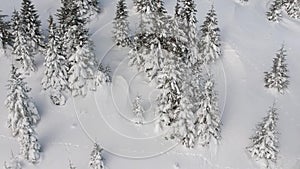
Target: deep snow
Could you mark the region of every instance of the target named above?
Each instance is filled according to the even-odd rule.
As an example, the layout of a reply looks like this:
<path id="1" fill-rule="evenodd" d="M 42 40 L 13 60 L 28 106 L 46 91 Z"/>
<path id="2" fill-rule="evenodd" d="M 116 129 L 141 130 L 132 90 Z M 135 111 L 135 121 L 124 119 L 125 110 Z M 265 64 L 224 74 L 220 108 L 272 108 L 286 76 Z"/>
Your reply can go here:
<path id="1" fill-rule="evenodd" d="M 205 149 L 201 148 L 189 150 L 171 141 L 164 141 L 162 132 L 157 132 L 153 130 L 155 116 L 152 112 L 155 89 L 152 84 L 148 84 L 144 75 L 127 66 L 128 61 L 127 56 L 128 49 L 116 48 L 111 40 L 112 22 L 114 15 L 116 0 L 101 0 L 103 12 L 90 23 L 90 32 L 95 46 L 97 58 L 112 68 L 113 81 L 112 85 L 100 87 L 97 92 L 89 94 L 86 99 L 76 98 L 69 98 L 65 106 L 59 107 L 52 105 L 46 93 L 42 91 L 40 83 L 43 71 L 43 56 L 37 56 L 38 71 L 34 73 L 27 80 L 32 90 L 30 94 L 36 104 L 41 116 L 41 120 L 37 127 L 37 131 L 43 150 L 41 163 L 35 166 L 24 162 L 24 169 L 37 168 L 50 169 L 55 168 L 67 168 L 70 159 L 78 169 L 88 168 L 89 155 L 93 145 L 93 140 L 97 140 L 106 150 L 103 154 L 106 166 L 110 169 L 128 168 L 133 169 L 175 169 L 177 162 L 181 169 L 253 169 L 257 166 L 248 156 L 244 148 L 250 144 L 249 138 L 253 133 L 256 125 L 266 114 L 268 107 L 272 105 L 274 99 L 277 98 L 279 110 L 280 156 L 278 162 L 279 168 L 286 169 L 300 169 L 300 122 L 299 105 L 300 97 L 300 65 L 300 50 L 299 46 L 300 30 L 300 22 L 285 16 L 281 23 L 271 23 L 267 21 L 265 14 L 269 1 L 253 0 L 247 5 L 241 5 L 233 0 L 217 0 L 213 2 L 217 12 L 221 32 L 222 50 L 222 58 L 214 67 L 217 80 L 217 85 L 222 113 L 222 140 L 218 148 Z M 270 70 L 275 52 L 280 48 L 282 43 L 285 43 L 287 51 L 287 60 L 290 78 L 290 84 L 288 93 L 284 95 L 276 95 L 263 87 L 263 72 Z M 9 160 L 11 150 L 17 155 L 19 146 L 17 140 L 11 137 L 9 131 L 5 126 L 8 112 L 4 104 L 0 104 L 0 165 Z M 137 93 L 143 96 L 147 125 L 137 126 L 132 122 L 131 103 Z M 59 0 L 32 0 L 38 9 L 44 30 L 46 28 L 48 15 L 55 13 L 60 4 Z M 3 103 L 6 97 L 6 86 L 8 77 L 10 60 L 9 56 L 0 56 L 1 67 L 0 82 L 0 103 Z M 197 14 L 200 26 L 212 2 L 208 0 L 196 0 L 198 10 Z M 3 14 L 11 14 L 14 8 L 19 9 L 22 0 L 7 1 L 1 0 Z M 131 0 L 127 0 L 129 9 L 130 20 L 132 31 L 136 26 L 136 18 Z M 165 1 L 167 9 L 171 14 L 176 0 L 171 2 Z"/>

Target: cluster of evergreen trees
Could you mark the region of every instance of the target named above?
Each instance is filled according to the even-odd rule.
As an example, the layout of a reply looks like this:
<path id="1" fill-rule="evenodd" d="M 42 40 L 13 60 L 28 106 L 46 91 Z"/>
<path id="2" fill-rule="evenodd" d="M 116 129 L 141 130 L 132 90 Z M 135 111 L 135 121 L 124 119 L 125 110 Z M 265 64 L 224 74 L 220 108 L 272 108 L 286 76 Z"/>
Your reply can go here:
<path id="1" fill-rule="evenodd" d="M 266 168 L 270 167 L 277 162 L 279 150 L 279 142 L 277 126 L 277 121 L 279 120 L 278 115 L 278 110 L 276 107 L 275 102 L 270 108 L 266 117 L 264 117 L 262 122 L 257 125 L 255 134 L 251 138 L 251 145 L 246 148 L 249 153 L 255 160 L 262 161 Z M 283 44 L 273 60 L 273 64 L 271 72 L 265 72 L 264 84 L 266 88 L 273 89 L 277 92 L 281 94 L 285 94 L 289 84 L 289 79 L 286 61 L 286 50 Z"/>
<path id="2" fill-rule="evenodd" d="M 92 42 L 90 39 L 86 25 L 90 17 L 100 12 L 99 4 L 97 0 L 62 0 L 62 6 L 56 13 L 58 24 L 51 15 L 49 18 L 48 36 L 43 35 L 41 29 L 41 22 L 37 11 L 31 0 L 22 0 L 20 11 L 14 10 L 11 17 L 11 21 L 7 21 L 5 15 L 0 15 L 0 36 L 2 52 L 11 51 L 12 55 L 12 62 L 10 74 L 10 78 L 8 81 L 8 95 L 5 104 L 9 111 L 8 120 L 7 124 L 13 136 L 18 138 L 20 145 L 20 154 L 23 158 L 32 163 L 37 163 L 40 158 L 40 151 L 41 147 L 38 140 L 35 128 L 40 119 L 39 114 L 34 104 L 28 94 L 30 90 L 25 81 L 26 75 L 29 75 L 37 69 L 35 62 L 35 55 L 40 54 L 45 55 L 45 60 L 44 64 L 45 68 L 44 75 L 41 82 L 43 89 L 48 91 L 54 104 L 59 105 L 64 105 L 66 100 L 64 95 L 70 93 L 74 96 L 85 96 L 88 90 L 95 90 L 97 86 L 110 81 L 109 70 L 96 61 Z M 94 169 L 97 164 L 97 160 L 101 160 L 95 154 L 94 164 L 91 164 Z"/>
<path id="3" fill-rule="evenodd" d="M 268 20 L 273 21 L 280 21 L 282 16 L 282 12 L 285 11 L 288 15 L 289 16 L 293 18 L 298 19 L 300 18 L 300 4 L 299 0 L 274 0 L 271 5 L 269 9 L 266 14 L 268 19 Z"/>
<path id="4" fill-rule="evenodd" d="M 130 46 L 129 59 L 129 64 L 136 67 L 137 70 L 145 72 L 150 81 L 155 81 L 160 92 L 157 98 L 158 110 L 156 112 L 160 118 L 158 124 L 162 129 L 170 127 L 172 128 L 169 138 L 175 139 L 190 148 L 194 147 L 198 143 L 204 146 L 209 144 L 212 138 L 220 140 L 220 127 L 221 123 L 217 100 L 217 96 L 215 92 L 213 76 L 203 70 L 204 67 L 208 67 L 221 56 L 220 47 L 220 37 L 216 13 L 213 6 L 209 10 L 198 35 L 196 12 L 197 12 L 194 0 L 178 0 L 176 4 L 174 16 L 170 16 L 164 7 L 163 0 L 157 0 L 153 1 L 147 0 L 135 0 L 134 4 L 140 19 L 139 26 L 131 38 L 129 30 L 128 15 L 125 0 L 119 0 L 114 21 L 114 34 L 113 38 L 118 46 Z"/>

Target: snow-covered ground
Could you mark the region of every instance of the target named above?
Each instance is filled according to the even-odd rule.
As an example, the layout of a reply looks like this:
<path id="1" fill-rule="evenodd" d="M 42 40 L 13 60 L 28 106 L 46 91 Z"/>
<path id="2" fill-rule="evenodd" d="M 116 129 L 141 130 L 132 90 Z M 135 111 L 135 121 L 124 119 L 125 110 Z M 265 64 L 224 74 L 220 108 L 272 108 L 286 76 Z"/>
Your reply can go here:
<path id="1" fill-rule="evenodd" d="M 221 61 L 217 62 L 214 68 L 222 113 L 222 140 L 218 148 L 204 149 L 200 147 L 190 150 L 171 141 L 164 140 L 164 132 L 154 131 L 154 122 L 156 117 L 153 112 L 155 95 L 156 91 L 154 85 L 148 83 L 143 74 L 137 72 L 128 66 L 127 49 L 117 48 L 111 39 L 112 21 L 114 15 L 116 0 L 101 0 L 103 12 L 90 23 L 90 31 L 95 47 L 97 58 L 112 67 L 112 84 L 100 88 L 97 92 L 89 94 L 86 98 L 69 98 L 65 106 L 59 107 L 52 104 L 47 94 L 42 91 L 40 83 L 43 71 L 43 56 L 36 57 L 39 70 L 26 79 L 32 89 L 31 95 L 41 115 L 41 120 L 37 127 L 37 131 L 42 147 L 42 161 L 37 165 L 32 165 L 25 162 L 23 168 L 30 169 L 36 168 L 40 169 L 67 168 L 70 159 L 78 169 L 88 168 L 89 155 L 95 140 L 105 149 L 103 156 L 108 169 L 154 169 L 174 169 L 177 165 L 183 169 L 253 169 L 257 167 L 245 151 L 245 147 L 251 144 L 249 138 L 254 132 L 255 125 L 264 117 L 269 106 L 277 99 L 279 114 L 280 150 L 278 164 L 279 168 L 286 169 L 300 169 L 300 102 L 300 50 L 299 46 L 300 32 L 300 22 L 285 16 L 281 23 L 270 23 L 265 16 L 269 0 L 252 0 L 246 5 L 242 5 L 233 0 L 196 0 L 199 24 L 201 24 L 211 4 L 214 3 L 217 13 L 221 31 L 222 51 Z M 270 70 L 275 52 L 280 48 L 282 43 L 286 44 L 290 84 L 288 93 L 284 95 L 277 95 L 264 88 L 263 84 L 264 72 Z M 4 104 L 0 104 L 0 165 L 9 160 L 11 152 L 18 154 L 19 145 L 16 139 L 11 136 L 9 130 L 5 127 L 8 112 Z M 47 28 L 47 19 L 49 15 L 55 13 L 60 4 L 59 0 L 33 0 L 39 12 L 42 21 L 43 29 Z M 3 103 L 6 97 L 6 87 L 10 66 L 10 56 L 0 56 L 0 69 L 0 103 Z M 141 95 L 143 99 L 142 103 L 146 111 L 145 118 L 147 124 L 139 126 L 134 124 L 131 110 L 132 102 L 137 94 Z M 3 13 L 11 15 L 13 9 L 20 8 L 21 0 L 8 1 L 1 0 Z M 137 21 L 131 0 L 127 0 L 132 31 L 135 29 Z M 165 1 L 166 7 L 171 14 L 175 5 L 175 1 Z"/>

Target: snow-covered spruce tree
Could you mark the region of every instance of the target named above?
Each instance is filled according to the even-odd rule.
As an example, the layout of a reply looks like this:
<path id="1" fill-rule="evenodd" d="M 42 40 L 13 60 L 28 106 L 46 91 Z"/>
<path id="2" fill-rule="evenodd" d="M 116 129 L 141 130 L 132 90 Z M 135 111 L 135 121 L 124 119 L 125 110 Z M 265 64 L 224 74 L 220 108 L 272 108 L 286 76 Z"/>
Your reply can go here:
<path id="1" fill-rule="evenodd" d="M 208 64 L 215 61 L 219 58 L 221 54 L 220 47 L 220 33 L 219 35 L 220 28 L 219 30 L 216 14 L 213 5 L 207 14 L 206 18 L 202 26 L 201 27 L 201 37 L 199 42 L 200 58 L 202 59 L 200 59 L 202 63 Z"/>
<path id="2" fill-rule="evenodd" d="M 90 162 L 89 160 L 89 165 L 91 169 L 103 169 L 105 168 L 103 160 L 104 160 L 102 156 L 102 153 L 103 149 L 96 143 L 95 142 L 93 149 L 91 153 Z"/>
<path id="3" fill-rule="evenodd" d="M 269 88 L 273 88 L 277 90 L 279 93 L 284 94 L 284 93 L 288 87 L 289 83 L 289 79 L 288 81 L 289 76 L 287 75 L 288 71 L 287 68 L 287 64 L 285 63 L 286 59 L 286 51 L 284 47 L 284 45 L 283 44 L 281 48 L 278 52 L 273 60 L 273 64 L 272 69 L 270 72 L 265 72 L 265 76 L 264 80 L 265 84 L 265 87 Z"/>
<path id="4" fill-rule="evenodd" d="M 20 17 L 19 13 L 15 10 L 13 13 L 12 18 L 12 34 L 14 38 L 13 39 L 13 54 L 15 55 L 15 59 L 14 60 L 19 63 L 23 70 L 27 73 L 28 73 L 31 71 L 35 71 L 35 66 L 32 50 L 29 46 L 26 38 L 25 31 L 21 23 Z"/>
<path id="5" fill-rule="evenodd" d="M 92 81 L 94 81 L 93 88 L 92 86 L 91 90 L 96 90 L 97 86 L 102 86 L 104 84 L 111 82 L 111 78 L 110 73 L 111 72 L 110 67 L 107 66 L 105 67 L 100 63 L 99 62 L 98 67 L 96 71 L 94 76 L 94 80 Z"/>
<path id="6" fill-rule="evenodd" d="M 246 148 L 252 157 L 256 160 L 261 160 L 265 161 L 266 165 L 269 166 L 270 162 L 276 162 L 279 150 L 279 146 L 278 145 L 279 141 L 277 136 L 278 132 L 276 128 L 277 126 L 278 116 L 276 108 L 274 104 L 268 111 L 268 116 L 264 117 L 262 122 L 257 125 L 255 134 L 251 137 L 251 142 L 252 142 L 250 146 Z"/>
<path id="7" fill-rule="evenodd" d="M 192 148 L 196 145 L 197 141 L 197 137 L 196 128 L 195 124 L 197 119 L 196 112 L 200 105 L 201 99 L 201 93 L 203 89 L 202 84 L 202 69 L 200 64 L 198 63 L 191 68 L 186 65 L 183 76 L 182 85 L 182 91 L 181 96 L 180 105 L 175 114 L 178 114 L 177 118 L 173 121 L 175 121 L 171 131 L 171 138 L 173 138 L 180 142 L 188 148 Z"/>
<path id="8" fill-rule="evenodd" d="M 202 92 L 199 105 L 199 109 L 195 112 L 197 119 L 195 125 L 196 133 L 197 135 L 198 143 L 203 146 L 206 146 L 211 143 L 212 139 L 213 139 L 217 142 L 221 139 L 220 132 L 221 132 L 220 125 L 221 127 L 220 111 L 219 111 L 217 95 L 215 91 L 215 83 L 210 74 L 205 81 L 204 84 L 204 89 Z"/>
<path id="9" fill-rule="evenodd" d="M 34 129 L 32 127 L 30 122 L 29 121 L 30 119 L 26 117 L 22 121 L 21 128 L 19 132 L 18 140 L 20 145 L 20 155 L 26 160 L 32 163 L 38 163 L 40 158 L 40 151 L 41 147 L 38 141 L 38 139 Z"/>
<path id="10" fill-rule="evenodd" d="M 2 50 L 6 49 L 7 45 L 11 45 L 12 43 L 12 38 L 11 34 L 9 30 L 10 30 L 10 23 L 9 21 L 5 21 L 5 19 L 7 16 L 8 15 L 4 15 L 0 14 L 0 45 L 0 50 Z M 2 10 L 0 10 L 0 12 L 1 14 Z"/>
<path id="11" fill-rule="evenodd" d="M 128 13 L 126 4 L 125 0 L 119 0 L 117 6 L 116 15 L 113 22 L 114 26 L 114 30 L 113 32 L 114 34 L 113 38 L 118 46 L 122 46 L 123 47 L 128 46 L 130 45 L 129 30 Z"/>
<path id="12" fill-rule="evenodd" d="M 298 19 L 300 18 L 300 1 L 298 0 L 286 0 L 284 4 L 285 9 L 288 15 L 293 18 Z"/>
<path id="13" fill-rule="evenodd" d="M 135 121 L 136 124 L 143 124 L 144 120 L 144 113 L 145 113 L 143 108 L 141 104 L 141 96 L 136 96 L 132 104 L 133 107 L 132 108 L 133 113 L 135 117 L 134 121 Z"/>
<path id="14" fill-rule="evenodd" d="M 179 58 L 178 56 L 171 53 L 169 54 L 171 55 L 167 55 L 164 62 L 164 66 L 162 68 L 161 72 L 157 77 L 157 84 L 158 84 L 157 88 L 158 88 L 160 92 L 157 98 L 157 106 L 158 104 L 157 114 L 159 117 L 159 121 L 158 123 L 159 127 L 163 129 L 166 126 L 172 126 L 174 122 L 174 121 L 177 117 L 177 109 L 178 109 L 180 105 L 181 93 L 182 93 L 181 88 L 181 84 L 183 76 L 183 63 L 180 56 Z"/>
<path id="15" fill-rule="evenodd" d="M 84 19 L 85 19 L 89 20 L 90 18 L 91 17 L 96 15 L 100 13 L 101 9 L 100 11 L 99 1 L 97 0 L 77 0 L 75 1 L 78 6 L 79 6 L 79 10 L 80 16 Z"/>
<path id="16" fill-rule="evenodd" d="M 8 162 L 5 161 L 4 164 L 4 169 L 22 169 L 22 167 L 20 159 L 18 157 L 14 156 L 13 152 L 11 155 L 10 161 Z"/>
<path id="17" fill-rule="evenodd" d="M 70 65 L 70 69 L 68 73 L 69 75 L 68 81 L 69 85 L 69 89 L 70 89 L 73 96 L 84 96 L 86 95 L 88 90 L 89 90 L 89 87 L 94 79 L 96 68 L 95 56 L 93 52 L 94 52 L 91 46 L 87 45 L 82 46 L 78 45 L 75 53 L 70 56 L 69 61 Z"/>
<path id="18" fill-rule="evenodd" d="M 59 36 L 57 27 L 53 20 L 53 16 L 49 16 L 49 27 L 48 42 L 46 48 L 47 48 L 44 66 L 46 67 L 43 78 L 42 79 L 42 86 L 44 90 L 48 90 L 50 91 L 52 100 L 54 104 L 59 105 L 64 104 L 64 100 L 65 100 L 62 94 L 62 91 L 64 91 L 68 85 L 67 80 L 67 75 L 68 69 L 65 57 L 61 54 L 60 38 Z M 58 96 L 57 98 L 53 96 Z"/>
<path id="19" fill-rule="evenodd" d="M 25 33 L 25 38 L 29 48 L 33 53 L 34 54 L 38 51 L 40 47 L 44 47 L 40 28 L 41 26 L 41 21 L 39 20 L 39 16 L 36 9 L 35 10 L 35 6 L 33 5 L 31 0 L 23 0 L 21 6 L 21 10 L 20 15 L 21 21 L 20 21 Z"/>
<path id="20" fill-rule="evenodd" d="M 284 2 L 283 0 L 274 0 L 266 14 L 267 15 L 267 19 L 270 21 L 276 22 L 280 21 L 281 17 L 282 17 L 282 13 Z"/>
<path id="21" fill-rule="evenodd" d="M 27 83 L 23 81 L 25 80 L 13 65 L 10 74 L 10 79 L 7 81 L 9 82 L 8 87 L 9 92 L 5 101 L 5 104 L 9 111 L 8 120 L 7 125 L 8 123 L 8 128 L 10 128 L 13 136 L 18 136 L 19 132 L 22 127 L 22 123 L 24 119 L 27 119 L 27 122 L 31 125 L 35 126 L 40 119 L 40 117 L 36 108 L 31 100 L 28 95 L 28 92 L 31 90 L 27 87 Z"/>

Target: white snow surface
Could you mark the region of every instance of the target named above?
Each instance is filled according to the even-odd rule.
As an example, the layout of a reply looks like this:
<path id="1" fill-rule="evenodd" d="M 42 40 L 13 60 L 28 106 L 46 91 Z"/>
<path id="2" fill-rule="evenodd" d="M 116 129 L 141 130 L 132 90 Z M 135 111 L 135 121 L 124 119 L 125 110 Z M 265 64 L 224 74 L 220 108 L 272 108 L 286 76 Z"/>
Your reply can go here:
<path id="1" fill-rule="evenodd" d="M 221 60 L 214 64 L 214 69 L 222 114 L 222 140 L 218 147 L 188 149 L 171 141 L 164 140 L 164 132 L 154 131 L 154 122 L 156 117 L 154 113 L 156 92 L 154 84 L 148 84 L 146 76 L 129 67 L 127 54 L 129 49 L 117 48 L 112 41 L 112 22 L 117 0 L 101 0 L 102 13 L 93 19 L 89 25 L 96 52 L 97 59 L 110 66 L 112 70 L 112 84 L 98 88 L 96 92 L 88 94 L 85 98 L 69 98 L 65 106 L 57 106 L 53 105 L 47 93 L 42 91 L 41 81 L 44 70 L 43 64 L 44 56 L 35 56 L 38 71 L 31 74 L 26 80 L 32 89 L 30 95 L 33 99 L 41 116 L 41 120 L 36 129 L 42 149 L 42 158 L 39 164 L 33 165 L 23 161 L 23 169 L 41 169 L 68 168 L 69 160 L 79 169 L 87 168 L 94 141 L 98 142 L 104 149 L 103 154 L 105 164 L 108 169 L 174 169 L 174 164 L 182 169 L 255 169 L 259 166 L 250 158 L 245 149 L 250 143 L 249 137 L 254 133 L 255 126 L 264 116 L 276 97 L 279 110 L 279 134 L 280 148 L 278 164 L 278 169 L 300 169 L 300 102 L 300 50 L 299 46 L 300 30 L 300 21 L 289 18 L 286 14 L 280 23 L 272 23 L 267 20 L 265 14 L 268 8 L 269 1 L 253 0 L 246 4 L 242 5 L 233 0 L 196 0 L 197 7 L 198 29 L 201 24 L 212 3 L 214 3 L 221 31 L 222 55 Z M 0 56 L 0 93 L 0 125 L 0 165 L 10 160 L 11 150 L 15 154 L 19 154 L 19 146 L 16 138 L 12 137 L 6 123 L 8 112 L 4 104 L 7 94 L 6 85 L 9 77 L 10 63 L 10 56 Z M 290 78 L 290 85 L 288 91 L 285 95 L 279 95 L 264 88 L 263 80 L 264 76 L 263 72 L 270 70 L 272 63 L 272 59 L 283 42 L 286 46 L 287 52 L 287 61 Z M 47 29 L 47 19 L 50 14 L 54 14 L 60 5 L 60 0 L 32 0 L 38 10 L 44 31 Z M 142 104 L 145 110 L 145 125 L 136 125 L 132 122 L 133 116 L 131 111 L 132 107 L 131 103 L 137 94 L 143 98 Z M 2 13 L 10 15 L 14 9 L 19 9 L 22 0 L 7 1 L 8 0 L 0 0 Z M 136 14 L 131 0 L 127 0 L 130 18 L 130 26 L 133 31 L 137 26 Z M 165 5 L 168 11 L 172 14 L 176 1 L 165 1 Z"/>

